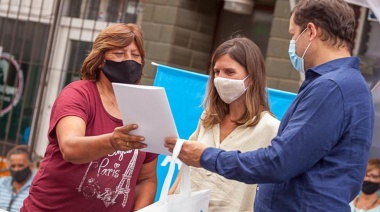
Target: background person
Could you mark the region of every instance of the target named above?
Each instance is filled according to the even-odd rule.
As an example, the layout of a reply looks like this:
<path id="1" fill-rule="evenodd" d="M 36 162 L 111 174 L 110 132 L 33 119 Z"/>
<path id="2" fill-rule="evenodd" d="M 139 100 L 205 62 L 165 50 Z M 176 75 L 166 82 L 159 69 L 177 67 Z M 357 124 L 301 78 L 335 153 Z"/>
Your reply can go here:
<path id="1" fill-rule="evenodd" d="M 49 143 L 43 160 L 30 189 L 30 194 L 24 202 L 24 206 L 20 211 L 133 211 L 153 203 L 157 187 L 156 169 L 157 155 L 137 150 L 146 146 L 141 143 L 143 137 L 130 135 L 130 131 L 137 129 L 136 125 L 123 125 L 111 82 L 138 84 L 140 80 L 144 63 L 143 35 L 141 30 L 137 25 L 120 23 L 109 26 L 100 33 L 93 44 L 93 48 L 85 60 L 81 70 L 81 80 L 72 83 L 65 87 L 54 103 L 51 114 L 50 125 L 48 133 Z"/>
<path id="2" fill-rule="evenodd" d="M 249 38 L 239 37 L 224 42 L 215 50 L 210 63 L 207 98 L 205 100 L 205 110 L 202 115 L 201 119 L 195 132 L 190 136 L 190 140 L 195 140 L 207 146 L 214 147 L 226 150 L 239 150 L 243 152 L 265 147 L 269 145 L 271 140 L 277 133 L 279 122 L 269 111 L 266 88 L 266 78 L 264 60 L 260 50 Z M 249 185 L 236 181 L 227 179 L 222 176 L 208 171 L 204 169 L 190 167 L 192 191 L 207 189 L 211 190 L 209 211 L 253 211 L 253 202 L 256 191 L 256 185 Z M 179 183 L 181 174 L 179 174 L 175 183 L 171 190 L 171 194 Z"/>
<path id="3" fill-rule="evenodd" d="M 7 167 L 10 172 L 11 176 L 4 177 L 0 178 L 0 209 L 12 212 L 19 212 L 25 198 L 28 196 L 29 192 L 30 185 L 34 176 L 33 170 L 34 166 L 31 153 L 26 145 L 19 145 L 14 147 L 8 152 L 6 157 L 7 161 Z"/>
<path id="4" fill-rule="evenodd" d="M 354 41 L 355 21 L 354 12 L 344 0 L 300 0 L 293 10 L 290 20 L 289 31 L 292 37 L 289 47 L 289 53 L 292 63 L 296 69 L 302 71 L 306 70 L 305 79 L 296 97 L 282 118 L 277 136 L 272 141 L 269 147 L 243 153 L 238 151 L 226 151 L 219 149 L 205 146 L 197 142 L 185 142 L 179 157 L 185 164 L 204 168 L 211 172 L 217 173 L 227 178 L 247 183 L 259 183 L 254 206 L 255 211 L 350 211 L 349 204 L 360 191 L 366 168 L 372 139 L 374 122 L 374 111 L 371 92 L 359 69 L 360 58 L 350 56 Z M 168 138 L 165 144 L 169 150 L 173 149 L 176 139 Z"/>
<path id="5" fill-rule="evenodd" d="M 371 158 L 368 162 L 366 173 L 362 187 L 361 193 L 350 203 L 351 209 L 352 212 L 380 212 L 380 198 L 379 194 L 380 186 L 380 159 Z"/>

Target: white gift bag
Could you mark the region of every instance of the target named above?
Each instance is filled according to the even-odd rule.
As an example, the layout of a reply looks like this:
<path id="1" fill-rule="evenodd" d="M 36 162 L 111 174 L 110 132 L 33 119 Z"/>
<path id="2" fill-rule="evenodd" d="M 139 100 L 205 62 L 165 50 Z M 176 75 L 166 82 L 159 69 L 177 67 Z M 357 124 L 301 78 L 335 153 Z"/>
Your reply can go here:
<path id="1" fill-rule="evenodd" d="M 193 192 L 191 192 L 191 183 L 190 178 L 189 167 L 185 164 L 182 165 L 182 174 L 180 186 L 180 193 L 178 194 L 168 195 L 169 188 L 173 177 L 175 165 L 175 161 L 178 157 L 180 151 L 184 140 L 178 139 L 173 152 L 172 157 L 167 176 L 162 187 L 160 198 L 157 202 L 150 205 L 137 211 L 138 212 L 203 212 L 208 212 L 208 208 L 210 195 L 210 190 L 204 190 Z"/>

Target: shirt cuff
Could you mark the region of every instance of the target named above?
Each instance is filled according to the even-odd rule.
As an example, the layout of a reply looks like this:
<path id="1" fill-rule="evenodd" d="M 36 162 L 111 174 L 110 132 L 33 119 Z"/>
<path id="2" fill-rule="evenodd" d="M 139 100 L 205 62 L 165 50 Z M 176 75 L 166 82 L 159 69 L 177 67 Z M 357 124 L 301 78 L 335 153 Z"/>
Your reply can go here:
<path id="1" fill-rule="evenodd" d="M 220 153 L 225 151 L 217 148 L 209 147 L 203 151 L 203 152 L 200 159 L 200 163 L 203 168 L 212 172 L 217 172 L 217 159 Z"/>

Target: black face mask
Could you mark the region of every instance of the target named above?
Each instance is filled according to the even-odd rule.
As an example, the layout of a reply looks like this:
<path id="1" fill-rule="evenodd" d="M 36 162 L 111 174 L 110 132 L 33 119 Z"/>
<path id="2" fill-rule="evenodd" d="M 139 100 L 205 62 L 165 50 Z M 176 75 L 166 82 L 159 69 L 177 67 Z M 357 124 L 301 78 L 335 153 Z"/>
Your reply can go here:
<path id="1" fill-rule="evenodd" d="M 379 183 L 375 183 L 368 181 L 364 181 L 362 185 L 362 192 L 368 195 L 372 194 L 376 192 L 380 189 L 380 185 Z"/>
<path id="2" fill-rule="evenodd" d="M 23 170 L 17 171 L 10 170 L 11 175 L 13 179 L 14 180 L 19 183 L 23 182 L 29 177 L 31 173 L 31 169 L 28 167 L 24 168 Z"/>
<path id="3" fill-rule="evenodd" d="M 119 83 L 132 84 L 136 84 L 140 80 L 142 73 L 142 65 L 139 63 L 133 60 L 128 60 L 120 62 L 110 61 L 111 60 L 106 60 L 105 64 L 102 68 L 102 70 L 105 75 L 110 82 Z"/>

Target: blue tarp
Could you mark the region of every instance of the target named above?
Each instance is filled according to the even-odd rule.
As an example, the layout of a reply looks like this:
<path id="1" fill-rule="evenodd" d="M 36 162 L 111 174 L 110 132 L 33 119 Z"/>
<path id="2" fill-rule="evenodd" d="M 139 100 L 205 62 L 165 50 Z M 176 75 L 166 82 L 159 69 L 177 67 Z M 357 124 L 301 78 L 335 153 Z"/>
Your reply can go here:
<path id="1" fill-rule="evenodd" d="M 203 110 L 203 105 L 202 105 L 206 91 L 208 75 L 200 74 L 176 68 L 163 65 L 158 65 L 156 75 L 154 82 L 154 86 L 164 87 L 166 92 L 180 138 L 187 139 L 196 128 L 201 114 Z M 270 109 L 280 121 L 291 102 L 295 99 L 296 94 L 279 90 L 268 88 Z M 163 182 L 166 176 L 168 169 L 171 156 L 159 155 L 157 168 L 158 182 L 158 186 L 156 194 L 156 201 L 158 200 Z M 176 169 L 175 173 L 177 175 L 178 169 Z"/>

